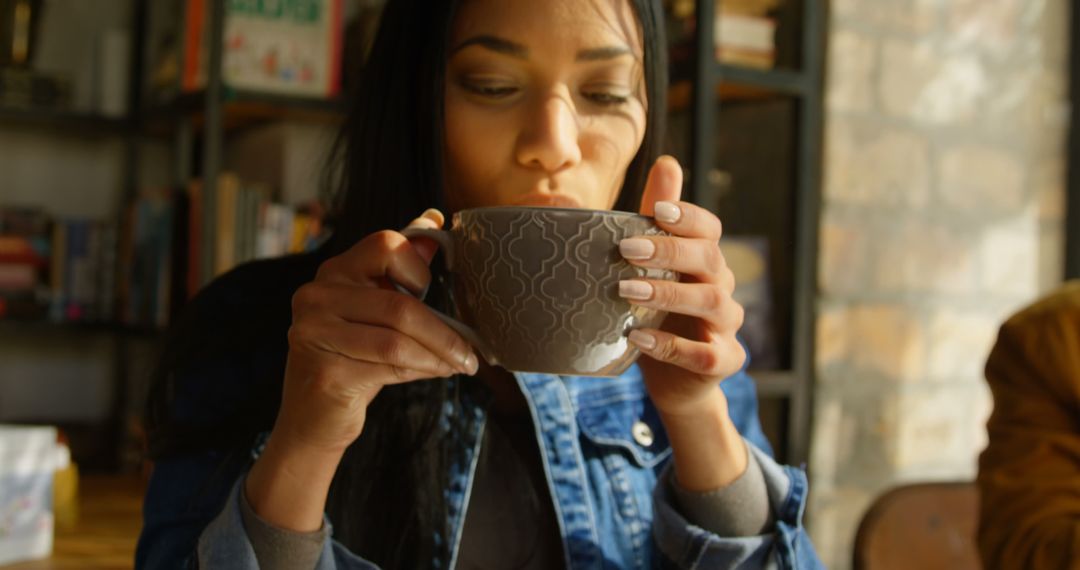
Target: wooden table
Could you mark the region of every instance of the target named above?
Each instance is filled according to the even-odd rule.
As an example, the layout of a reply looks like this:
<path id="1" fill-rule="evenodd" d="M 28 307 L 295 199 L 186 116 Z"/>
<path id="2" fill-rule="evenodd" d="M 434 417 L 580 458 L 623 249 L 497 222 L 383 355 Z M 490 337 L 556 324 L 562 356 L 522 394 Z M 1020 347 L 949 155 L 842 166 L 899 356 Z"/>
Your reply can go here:
<path id="1" fill-rule="evenodd" d="M 81 477 L 79 494 L 80 512 L 78 521 L 72 529 L 57 528 L 52 556 L 47 559 L 1 566 L 2 570 L 115 570 L 133 568 L 135 547 L 141 527 L 142 501 L 145 487 L 142 476 L 136 475 L 106 476 L 94 475 Z"/>

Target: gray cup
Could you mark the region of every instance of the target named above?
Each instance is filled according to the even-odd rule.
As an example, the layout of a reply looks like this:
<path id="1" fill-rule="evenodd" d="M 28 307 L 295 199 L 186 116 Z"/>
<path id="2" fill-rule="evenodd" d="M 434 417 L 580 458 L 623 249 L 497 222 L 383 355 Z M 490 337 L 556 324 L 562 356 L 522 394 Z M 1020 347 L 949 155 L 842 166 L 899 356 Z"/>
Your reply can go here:
<path id="1" fill-rule="evenodd" d="M 469 342 L 487 362 L 513 371 L 585 376 L 617 376 L 624 372 L 641 354 L 626 338 L 631 329 L 659 327 L 667 313 L 631 304 L 618 295 L 618 282 L 625 279 L 678 280 L 677 272 L 636 267 L 623 259 L 617 246 L 621 240 L 632 236 L 668 235 L 656 227 L 651 218 L 625 212 L 539 207 L 494 207 L 463 210 L 454 215 L 450 231 L 409 228 L 402 232 L 408 237 L 425 236 L 440 243 L 452 278 L 452 292 L 459 319 L 438 315 Z"/>

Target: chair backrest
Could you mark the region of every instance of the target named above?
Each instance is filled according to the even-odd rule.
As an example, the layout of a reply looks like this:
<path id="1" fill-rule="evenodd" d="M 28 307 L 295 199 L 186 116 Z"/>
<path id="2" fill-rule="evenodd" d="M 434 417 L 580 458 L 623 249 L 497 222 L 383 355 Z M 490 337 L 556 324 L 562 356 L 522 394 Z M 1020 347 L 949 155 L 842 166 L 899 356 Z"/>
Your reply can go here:
<path id="1" fill-rule="evenodd" d="M 981 568 L 976 542 L 978 511 L 978 496 L 975 484 L 970 482 L 912 484 L 897 487 L 878 497 L 861 520 L 855 540 L 853 566 L 855 570 L 930 570 L 945 569 L 956 570 Z"/>

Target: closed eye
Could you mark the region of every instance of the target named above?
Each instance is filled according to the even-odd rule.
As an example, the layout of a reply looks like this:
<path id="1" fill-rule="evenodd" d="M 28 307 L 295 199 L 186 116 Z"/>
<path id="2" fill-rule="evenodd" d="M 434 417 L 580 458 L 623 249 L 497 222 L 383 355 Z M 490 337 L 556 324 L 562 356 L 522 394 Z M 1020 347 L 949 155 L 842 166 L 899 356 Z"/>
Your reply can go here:
<path id="1" fill-rule="evenodd" d="M 508 97 L 518 92 L 519 88 L 514 86 L 506 85 L 491 84 L 462 82 L 461 85 L 465 90 L 471 93 L 482 97 L 494 99 L 499 99 Z"/>
<path id="2" fill-rule="evenodd" d="M 630 98 L 628 95 L 624 95 L 604 92 L 593 92 L 589 93 L 585 93 L 585 97 L 594 103 L 604 106 L 617 106 L 625 104 L 629 102 Z"/>

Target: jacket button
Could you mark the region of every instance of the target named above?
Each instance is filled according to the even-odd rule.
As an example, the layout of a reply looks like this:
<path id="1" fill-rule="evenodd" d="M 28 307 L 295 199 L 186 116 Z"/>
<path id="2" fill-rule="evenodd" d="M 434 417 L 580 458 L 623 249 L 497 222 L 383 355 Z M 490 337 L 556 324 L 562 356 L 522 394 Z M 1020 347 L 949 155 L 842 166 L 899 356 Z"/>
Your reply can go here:
<path id="1" fill-rule="evenodd" d="M 640 445 L 644 447 L 648 447 L 652 445 L 655 439 L 654 434 L 649 425 L 642 421 L 638 420 L 632 425 L 632 434 L 635 441 Z"/>

